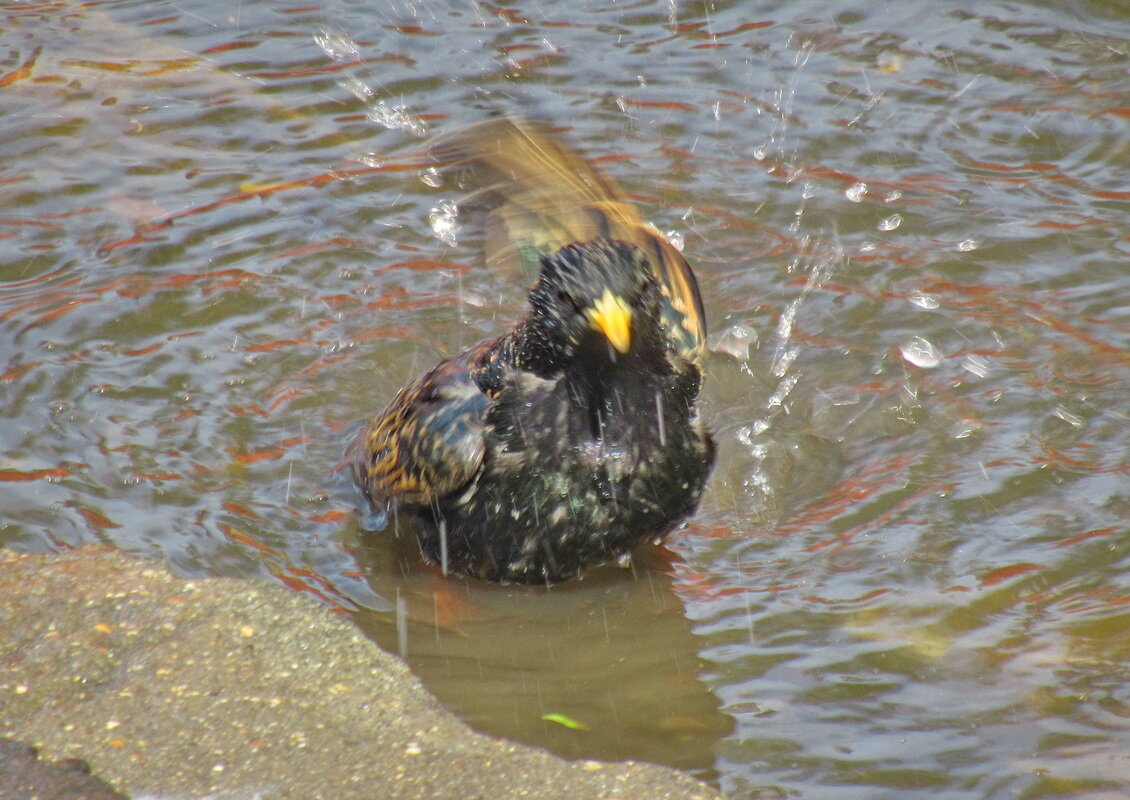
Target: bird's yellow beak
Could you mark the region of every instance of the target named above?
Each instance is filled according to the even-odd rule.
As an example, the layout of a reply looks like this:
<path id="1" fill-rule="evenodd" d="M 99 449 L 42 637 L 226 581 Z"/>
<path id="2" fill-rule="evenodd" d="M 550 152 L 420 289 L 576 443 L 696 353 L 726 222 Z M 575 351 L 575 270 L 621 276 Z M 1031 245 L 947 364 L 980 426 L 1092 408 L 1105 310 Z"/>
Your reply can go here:
<path id="1" fill-rule="evenodd" d="M 590 308 L 585 311 L 585 315 L 588 319 L 593 329 L 603 334 L 614 348 L 622 354 L 627 353 L 631 344 L 631 332 L 632 312 L 629 306 L 619 297 L 606 288 L 601 298 Z"/>

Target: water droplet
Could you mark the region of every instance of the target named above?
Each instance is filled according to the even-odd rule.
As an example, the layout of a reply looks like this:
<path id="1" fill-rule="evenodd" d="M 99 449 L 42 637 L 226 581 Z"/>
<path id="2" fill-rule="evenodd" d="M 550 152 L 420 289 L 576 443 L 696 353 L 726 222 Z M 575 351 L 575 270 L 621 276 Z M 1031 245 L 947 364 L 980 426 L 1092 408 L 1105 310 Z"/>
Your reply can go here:
<path id="1" fill-rule="evenodd" d="M 459 227 L 457 218 L 458 214 L 458 207 L 453 201 L 445 200 L 440 202 L 438 206 L 432 209 L 429 215 L 429 223 L 436 237 L 449 246 L 456 246 Z"/>
<path id="2" fill-rule="evenodd" d="M 356 58 L 359 54 L 359 48 L 348 36 L 340 32 L 324 29 L 314 36 L 314 40 L 327 56 L 336 60 L 343 60 Z"/>
<path id="3" fill-rule="evenodd" d="M 368 102 L 374 95 L 373 89 L 355 76 L 347 76 L 339 81 L 340 86 L 347 91 L 363 102 Z"/>
<path id="4" fill-rule="evenodd" d="M 758 146 L 753 149 L 752 154 L 755 160 L 762 161 L 766 158 L 766 151 L 764 146 Z"/>
<path id="5" fill-rule="evenodd" d="M 800 375 L 796 373 L 786 375 L 785 373 L 799 351 L 794 349 L 787 363 L 783 365 L 779 363 L 774 365 L 774 373 L 781 378 L 776 389 L 765 404 L 766 409 L 771 409 L 777 407 L 783 407 L 787 398 L 799 380 Z M 755 424 L 755 432 L 762 432 L 757 427 L 761 422 L 767 430 L 769 424 L 768 420 L 762 420 Z"/>
<path id="6" fill-rule="evenodd" d="M 901 190 L 894 190 L 889 193 L 883 197 L 883 203 L 891 203 L 896 201 L 901 198 L 903 194 Z"/>
<path id="7" fill-rule="evenodd" d="M 758 342 L 758 336 L 756 330 L 749 325 L 741 324 L 736 324 L 713 336 L 709 346 L 712 351 L 728 354 L 739 360 L 744 361 L 748 360 L 751 346 L 756 346 Z"/>
<path id="8" fill-rule="evenodd" d="M 957 245 L 957 249 L 961 252 L 970 252 L 977 249 L 979 246 L 979 242 L 974 239 L 968 239 L 961 242 Z"/>
<path id="9" fill-rule="evenodd" d="M 440 188 L 443 182 L 441 177 L 437 168 L 433 167 L 429 167 L 421 171 L 420 178 L 424 184 L 433 188 Z"/>
<path id="10" fill-rule="evenodd" d="M 916 335 L 900 346 L 900 352 L 905 360 L 922 368 L 933 368 L 940 363 L 941 357 L 934 346 L 927 340 Z"/>
<path id="11" fill-rule="evenodd" d="M 861 254 L 869 254 L 875 252 L 877 249 L 877 245 L 873 242 L 863 242 L 858 249 Z"/>
<path id="12" fill-rule="evenodd" d="M 965 357 L 962 363 L 963 369 L 978 377 L 986 377 L 989 372 L 989 363 L 987 359 L 980 355 L 972 354 Z"/>
<path id="13" fill-rule="evenodd" d="M 370 120 L 390 129 L 403 130 L 418 136 L 423 136 L 426 132 L 426 126 L 422 119 L 408 111 L 405 106 L 389 106 L 385 101 L 381 100 L 372 105 L 367 115 Z"/>
<path id="14" fill-rule="evenodd" d="M 958 440 L 969 438 L 981 432 L 983 426 L 979 421 L 972 419 L 964 419 L 960 421 L 960 427 L 955 427 L 955 432 L 952 437 Z"/>
<path id="15" fill-rule="evenodd" d="M 671 230 L 666 232 L 665 236 L 667 239 L 676 250 L 682 252 L 684 248 L 684 237 L 682 233 L 678 231 Z"/>
<path id="16" fill-rule="evenodd" d="M 382 166 L 383 160 L 374 153 L 367 153 L 358 158 L 359 161 L 366 166 L 375 168 Z"/>
<path id="17" fill-rule="evenodd" d="M 902 220 L 902 216 L 896 213 L 882 220 L 878 224 L 878 229 L 881 231 L 892 231 L 897 229 L 901 224 Z"/>
<path id="18" fill-rule="evenodd" d="M 1084 426 L 1085 420 L 1081 417 L 1069 411 L 1062 406 L 1057 406 L 1053 413 L 1055 417 L 1059 418 L 1074 427 L 1078 428 Z"/>
<path id="19" fill-rule="evenodd" d="M 861 202 L 868 189 L 867 184 L 863 182 L 857 182 L 850 187 L 845 191 L 845 195 L 848 200 L 855 203 Z"/>
<path id="20" fill-rule="evenodd" d="M 774 360 L 771 369 L 772 374 L 778 377 L 784 378 L 788 371 L 796 360 L 800 352 L 799 348 L 795 347 L 783 347 L 778 349 L 774 356 Z M 771 396 L 769 405 L 779 405 L 781 401 L 775 401 Z"/>
<path id="21" fill-rule="evenodd" d="M 396 590 L 395 605 L 395 614 L 396 628 L 398 636 L 398 651 L 402 658 L 407 657 L 408 649 L 407 608 L 407 601 L 401 596 L 401 592 L 398 586 Z"/>
<path id="22" fill-rule="evenodd" d="M 908 296 L 908 300 L 913 304 L 921 308 L 929 310 L 938 308 L 940 304 L 938 299 L 934 296 L 920 291 L 914 291 Z"/>

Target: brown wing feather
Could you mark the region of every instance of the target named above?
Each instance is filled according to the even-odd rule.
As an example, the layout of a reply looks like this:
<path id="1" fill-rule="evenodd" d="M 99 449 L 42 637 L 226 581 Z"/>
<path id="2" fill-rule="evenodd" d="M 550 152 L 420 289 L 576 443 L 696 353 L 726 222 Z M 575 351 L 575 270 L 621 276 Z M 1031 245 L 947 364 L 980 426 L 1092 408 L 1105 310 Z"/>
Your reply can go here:
<path id="1" fill-rule="evenodd" d="M 487 264 L 508 265 L 521 260 L 523 247 L 547 252 L 571 243 L 600 237 L 619 239 L 636 245 L 647 253 L 667 304 L 663 320 L 679 354 L 702 367 L 706 338 L 705 317 L 697 282 L 685 257 L 656 229 L 646 222 L 615 181 L 563 146 L 544 124 L 500 118 L 468 128 L 437 142 L 432 150 L 443 163 L 470 166 L 477 193 L 494 206 L 487 232 Z"/>
<path id="2" fill-rule="evenodd" d="M 350 455 L 358 482 L 375 502 L 394 500 L 423 506 L 460 489 L 472 479 L 480 468 L 484 454 L 483 423 L 489 401 L 470 377 L 472 365 L 483 357 L 490 343 L 484 343 L 453 359 L 443 362 L 421 378 L 400 391 L 391 404 L 354 441 Z"/>

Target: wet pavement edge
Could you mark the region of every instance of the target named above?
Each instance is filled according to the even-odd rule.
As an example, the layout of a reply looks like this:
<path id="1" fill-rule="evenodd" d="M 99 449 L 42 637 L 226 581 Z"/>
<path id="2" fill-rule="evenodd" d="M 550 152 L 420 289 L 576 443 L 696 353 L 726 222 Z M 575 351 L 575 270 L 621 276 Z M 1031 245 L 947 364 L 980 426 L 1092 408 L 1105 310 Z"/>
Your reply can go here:
<path id="1" fill-rule="evenodd" d="M 548 798 L 720 798 L 716 790 L 676 770 L 645 763 L 568 762 L 541 750 L 477 734 L 439 705 L 400 660 L 365 639 L 345 618 L 279 586 L 221 578 L 186 579 L 173 576 L 164 565 L 98 546 L 63 554 L 28 555 L 0 549 L 0 735 L 37 747 L 43 760 L 83 759 L 99 777 L 131 797 L 237 799 L 258 798 Z"/>

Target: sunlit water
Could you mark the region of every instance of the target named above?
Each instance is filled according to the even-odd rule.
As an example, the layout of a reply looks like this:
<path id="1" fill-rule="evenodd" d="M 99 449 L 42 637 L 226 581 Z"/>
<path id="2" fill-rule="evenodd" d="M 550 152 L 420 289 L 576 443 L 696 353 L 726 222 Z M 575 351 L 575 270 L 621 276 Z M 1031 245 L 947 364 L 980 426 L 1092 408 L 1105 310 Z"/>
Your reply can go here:
<path id="1" fill-rule="evenodd" d="M 599 3 L 595 4 L 146 2 L 4 4 L 0 16 L 0 538 L 21 550 L 63 549 L 94 540 L 165 559 L 182 573 L 269 577 L 346 610 L 385 647 L 403 652 L 434 693 L 477 727 L 578 757 L 647 759 L 692 769 L 737 797 L 1123 797 L 1130 793 L 1130 357 L 1130 14 L 1121 2 L 905 3 Z M 481 268 L 475 221 L 457 213 L 460 191 L 429 169 L 423 138 L 499 112 L 528 112 L 571 128 L 570 140 L 620 178 L 656 225 L 682 238 L 699 275 L 714 336 L 705 402 L 722 454 L 699 515 L 661 551 L 546 592 L 443 579 L 417 563 L 411 543 L 363 534 L 350 482 L 336 470 L 346 438 L 412 376 L 522 314 L 522 283 Z"/>

